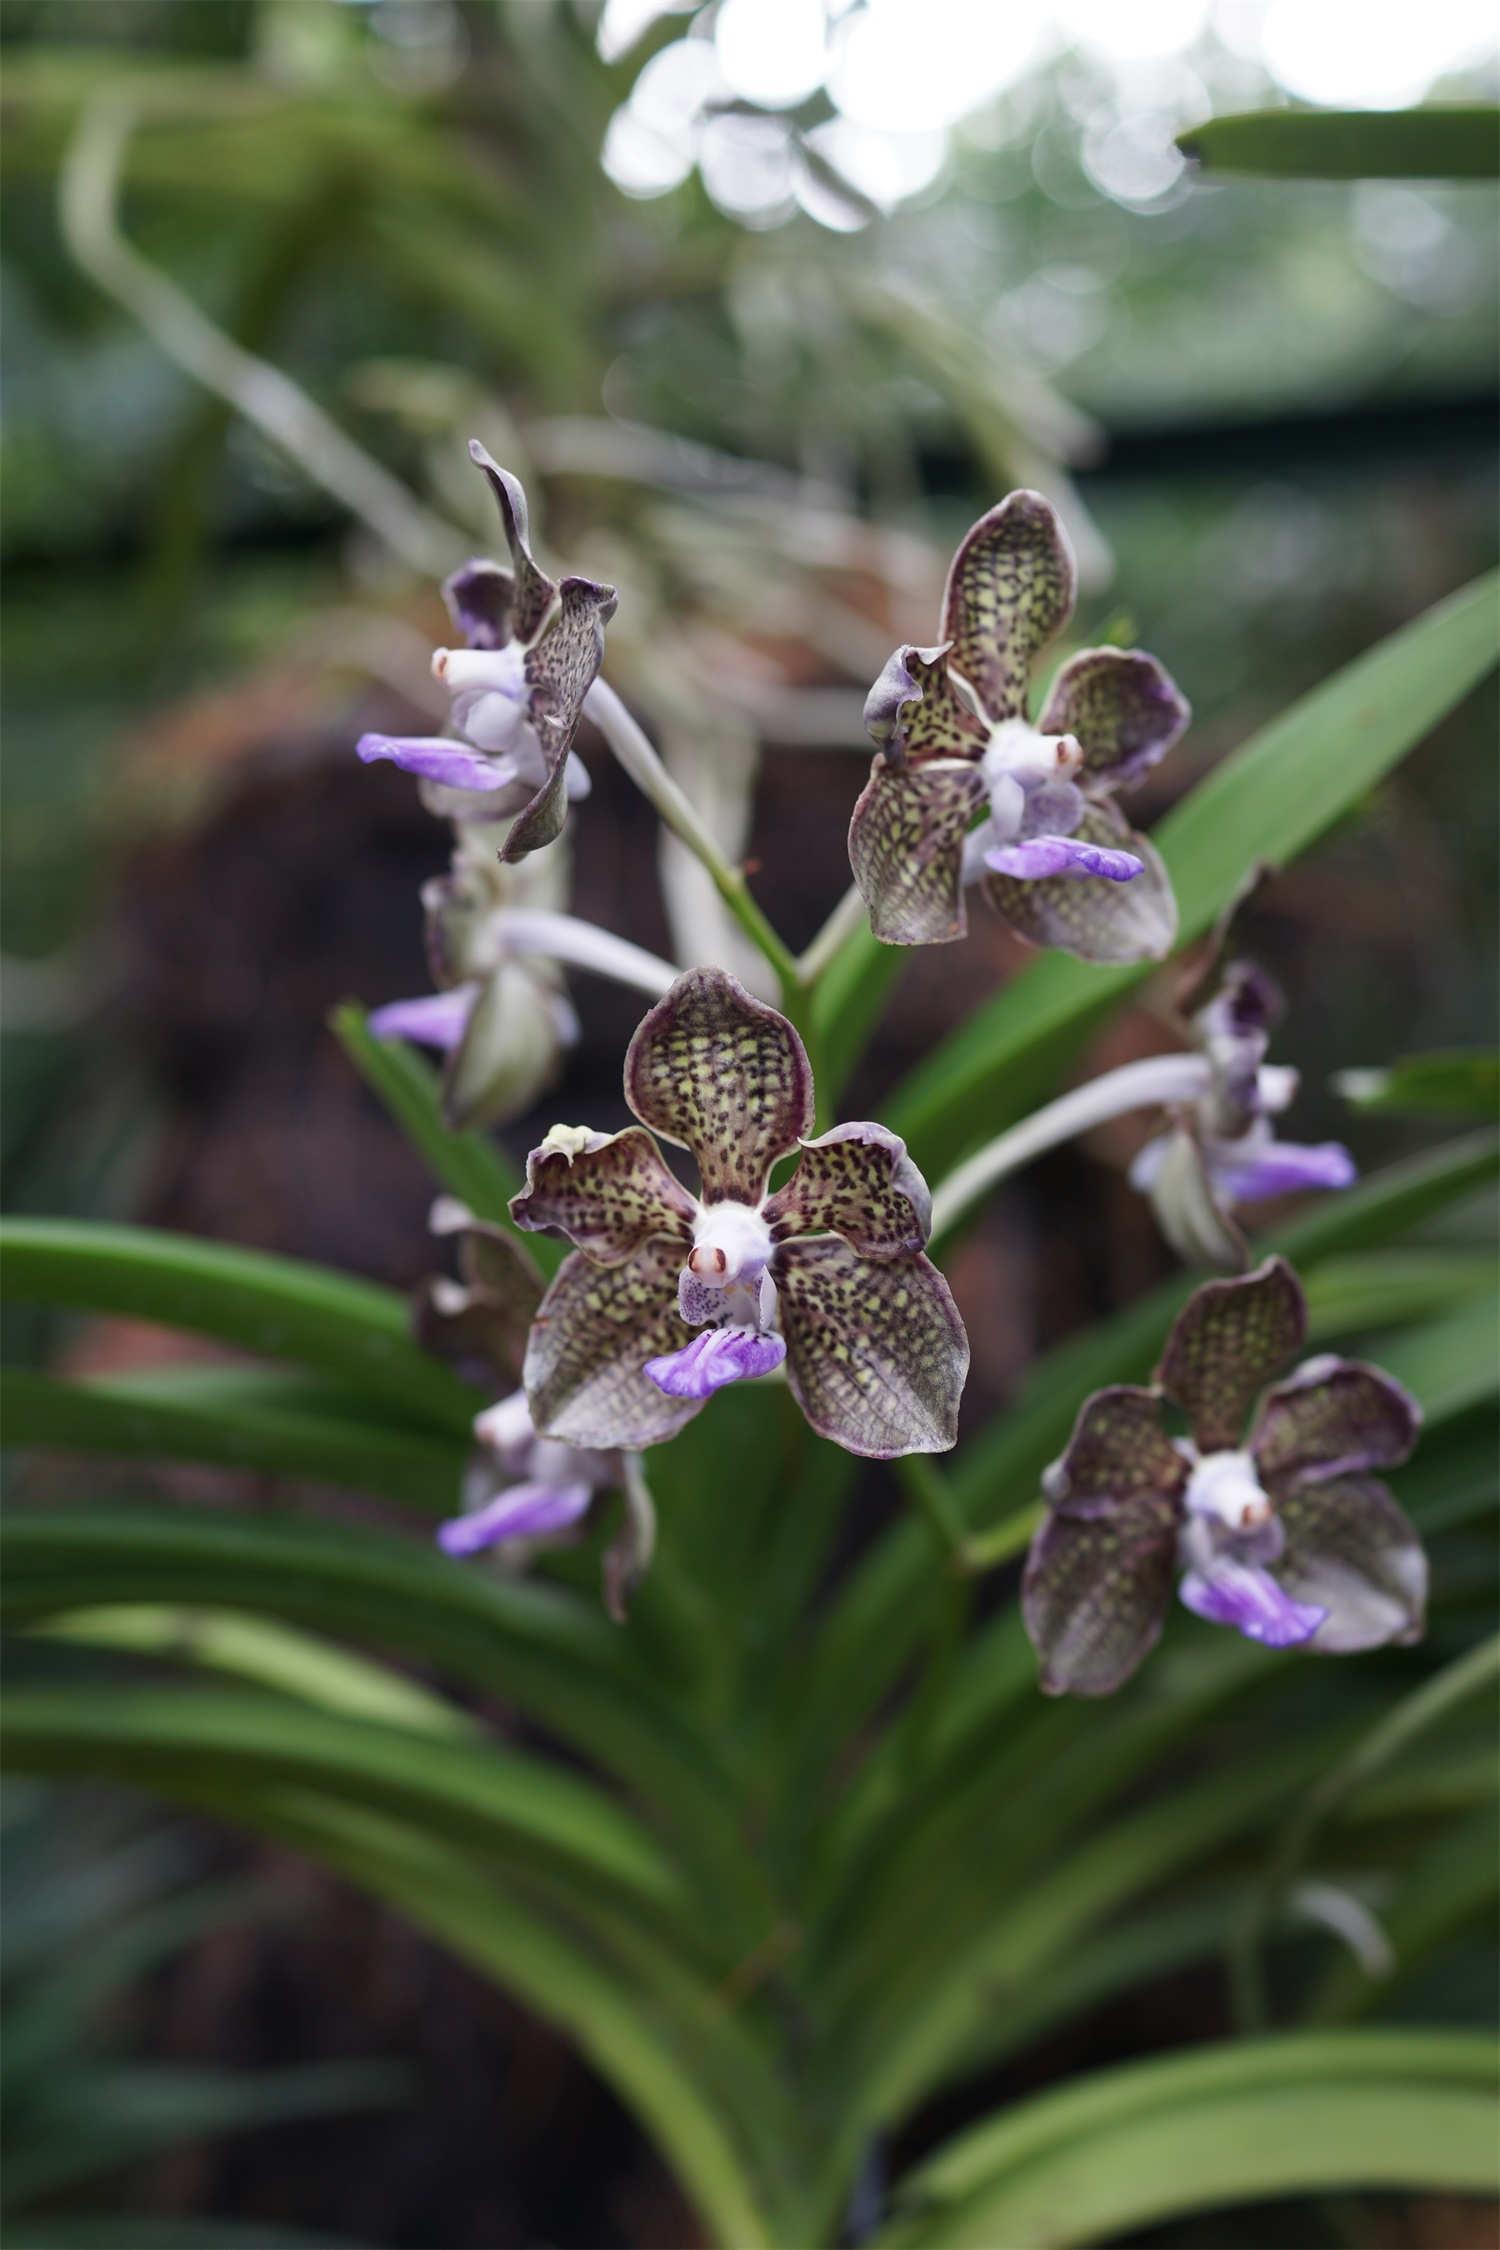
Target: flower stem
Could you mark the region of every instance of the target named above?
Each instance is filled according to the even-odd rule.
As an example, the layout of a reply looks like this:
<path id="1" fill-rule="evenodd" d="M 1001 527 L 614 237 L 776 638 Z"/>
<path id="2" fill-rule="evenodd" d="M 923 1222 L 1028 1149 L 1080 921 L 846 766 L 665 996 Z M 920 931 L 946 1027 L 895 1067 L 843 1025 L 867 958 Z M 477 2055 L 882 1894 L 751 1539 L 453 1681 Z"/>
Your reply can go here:
<path id="1" fill-rule="evenodd" d="M 868 908 L 857 886 L 851 884 L 797 962 L 798 974 L 807 985 L 815 984 L 846 942 L 867 920 Z"/>
<path id="2" fill-rule="evenodd" d="M 743 871 L 728 862 L 689 799 L 670 776 L 652 744 L 613 689 L 597 678 L 587 692 L 584 709 L 603 735 L 612 753 L 664 822 L 704 866 L 724 904 L 776 973 L 785 1003 L 804 988 L 798 964 L 751 895 Z"/>
<path id="3" fill-rule="evenodd" d="M 1138 1108 L 1166 1106 L 1196 1100 L 1209 1084 L 1209 1065 L 1197 1053 L 1158 1056 L 1120 1067 L 1072 1090 L 1009 1129 L 955 1169 L 934 1192 L 932 1242 L 950 1233 L 968 1211 L 992 1186 L 1045 1151 L 1105 1121 Z"/>
<path id="4" fill-rule="evenodd" d="M 955 1570 L 962 1568 L 962 1558 L 967 1542 L 965 1525 L 944 1479 L 924 1455 L 912 1454 L 899 1459 L 897 1472 L 909 1498 L 918 1506 L 946 1563 Z"/>
<path id="5" fill-rule="evenodd" d="M 544 909 L 502 908 L 496 918 L 506 952 L 537 955 L 596 973 L 660 999 L 680 973 L 674 965 L 607 931 L 566 913 Z"/>

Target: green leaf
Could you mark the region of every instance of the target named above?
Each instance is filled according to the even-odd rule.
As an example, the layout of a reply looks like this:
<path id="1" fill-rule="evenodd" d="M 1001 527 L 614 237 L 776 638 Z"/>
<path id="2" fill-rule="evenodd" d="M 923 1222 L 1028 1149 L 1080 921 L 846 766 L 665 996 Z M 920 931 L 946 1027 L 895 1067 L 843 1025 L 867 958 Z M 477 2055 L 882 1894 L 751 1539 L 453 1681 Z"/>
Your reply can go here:
<path id="1" fill-rule="evenodd" d="M 371 1034 L 364 1009 L 348 1002 L 332 1012 L 331 1025 L 347 1056 L 425 1161 L 435 1180 L 484 1220 L 509 1224 L 509 1201 L 524 1184 L 523 1176 L 499 1145 L 476 1131 L 453 1132 L 443 1119 L 440 1074 L 404 1041 L 384 1041 Z M 528 1246 L 549 1273 L 560 1261 L 566 1248 L 543 1237 L 529 1237 Z"/>
<path id="2" fill-rule="evenodd" d="M 35 1637 L 218 1671 L 352 1717 L 363 1717 L 447 1735 L 474 1736 L 479 1722 L 414 1680 L 326 1641 L 271 1621 L 208 1609 L 121 1603 L 65 1612 L 31 1629 Z"/>
<path id="3" fill-rule="evenodd" d="M 308 1263 L 156 1230 L 58 1220 L 11 1218 L 0 1225 L 0 1270 L 5 1298 L 142 1318 L 176 1329 L 208 1334 L 269 1358 L 289 1360 L 341 1378 L 428 1426 L 465 1434 L 475 1412 L 475 1394 L 451 1372 L 419 1350 L 409 1334 L 407 1304 L 396 1292 Z"/>
<path id="4" fill-rule="evenodd" d="M 1500 171 L 1500 109 L 1490 103 L 1429 105 L 1394 111 L 1283 109 L 1239 113 L 1217 118 L 1177 136 L 1177 147 L 1207 171 L 1284 178 L 1343 180 L 1366 178 L 1494 179 Z"/>
<path id="5" fill-rule="evenodd" d="M 1495 2049 L 1487 2039 L 1458 2033 L 1394 2031 L 1280 2037 L 1137 2062 L 1031 2098 L 942 2148 L 902 2184 L 899 2200 L 909 2211 L 875 2238 L 881 2250 L 973 2246 L 973 2250 L 1056 2250 L 1119 2237 L 1183 2214 L 1301 2194 L 1387 2187 L 1415 2191 L 1493 2194 Z"/>
<path id="6" fill-rule="evenodd" d="M 1345 1070 L 1333 1079 L 1334 1088 L 1357 1109 L 1379 1113 L 1493 1120 L 1500 1107 L 1500 1055 L 1492 1050 L 1455 1049 L 1402 1058 L 1383 1068 Z"/>
<path id="7" fill-rule="evenodd" d="M 634 1969 L 624 1972 L 595 1931 L 578 1932 L 538 1912 L 515 1886 L 477 1875 L 454 1853 L 436 1850 L 428 1837 L 391 1820 L 299 1795 L 262 1791 L 219 1805 L 224 1816 L 303 1849 L 359 1887 L 385 1900 L 465 1961 L 564 2030 L 650 2129 L 726 2250 L 778 2250 L 782 2244 L 813 2239 L 800 2220 L 794 2157 L 800 2121 L 788 2111 L 768 2064 L 719 1993 L 692 1984 L 672 1962 L 636 1952 Z"/>
<path id="8" fill-rule="evenodd" d="M 191 1366 L 66 1382 L 24 1369 L 0 1369 L 0 1396 L 8 1445 L 41 1445 L 130 1457 L 215 1463 L 325 1482 L 451 1514 L 457 1505 L 466 1450 L 461 1443 L 383 1419 L 362 1395 L 282 1370 Z"/>
<path id="9" fill-rule="evenodd" d="M 571 1900 L 585 1902 L 594 1890 L 629 1899 L 637 1912 L 668 1914 L 683 1907 L 686 1892 L 676 1871 L 638 1822 L 591 1784 L 564 1770 L 500 1747 L 294 1705 L 282 1700 L 215 1689 L 117 1688 L 107 1697 L 90 1688 L 11 1691 L 0 1719 L 0 1749 L 10 1770 L 49 1773 L 82 1771 L 172 1789 L 175 1781 L 205 1771 L 218 1781 L 303 1788 L 417 1821 L 426 1833 L 492 1852 L 501 1864 L 543 1877 Z"/>
<path id="10" fill-rule="evenodd" d="M 251 1519 L 192 1510 L 12 1510 L 0 1527 L 0 1617 L 20 1627 L 77 1608 L 140 1602 L 256 1613 L 319 1632 L 350 1637 L 433 1664 L 441 1674 L 515 1703 L 534 1721 L 630 1783 L 669 1821 L 680 1852 L 717 1896 L 727 1943 L 739 1932 L 747 1948 L 764 1936 L 772 1913 L 741 1840 L 739 1798 L 669 1690 L 635 1658 L 631 1638 L 610 1623 L 599 1608 L 545 1583 L 458 1565 L 436 1551 L 363 1525 L 356 1529 L 301 1518 Z"/>
<path id="11" fill-rule="evenodd" d="M 1294 704 L 1200 782 L 1153 833 L 1176 886 L 1183 944 L 1207 930 L 1259 862 L 1284 867 L 1372 789 L 1487 673 L 1497 661 L 1494 618 L 1497 578 L 1492 574 L 1437 605 Z M 939 1174 L 977 1141 L 993 1135 L 1041 1093 L 1043 1067 L 1049 1074 L 1095 1020 L 1153 971 L 1150 964 L 1105 970 L 1049 953 L 984 1006 L 923 1063 L 885 1116 L 929 1175 Z"/>

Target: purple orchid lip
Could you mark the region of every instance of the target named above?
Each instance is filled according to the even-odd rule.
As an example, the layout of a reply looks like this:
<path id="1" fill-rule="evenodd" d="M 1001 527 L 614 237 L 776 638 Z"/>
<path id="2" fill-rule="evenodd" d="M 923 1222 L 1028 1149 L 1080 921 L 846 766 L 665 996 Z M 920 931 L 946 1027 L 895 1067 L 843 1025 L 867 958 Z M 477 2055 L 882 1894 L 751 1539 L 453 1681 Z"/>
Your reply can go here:
<path id="1" fill-rule="evenodd" d="M 436 1535 L 440 1548 L 453 1558 L 464 1558 L 509 1540 L 548 1536 L 570 1527 L 586 1512 L 592 1496 L 589 1485 L 579 1482 L 557 1485 L 535 1480 L 508 1487 L 486 1506 L 441 1524 Z"/>
<path id="2" fill-rule="evenodd" d="M 1330 1615 L 1326 1607 L 1298 1602 L 1285 1592 L 1268 1570 L 1222 1558 L 1205 1571 L 1189 1571 L 1180 1582 L 1179 1595 L 1186 1607 L 1208 1622 L 1233 1628 L 1252 1641 L 1273 1648 L 1301 1645 L 1312 1639 Z"/>
<path id="3" fill-rule="evenodd" d="M 516 777 L 514 759 L 475 752 L 444 737 L 395 737 L 369 732 L 359 738 L 355 754 L 365 763 L 387 760 L 419 778 L 466 791 L 493 792 L 509 785 Z"/>
<path id="4" fill-rule="evenodd" d="M 1231 1147 L 1222 1153 L 1210 1152 L 1209 1164 L 1217 1192 L 1232 1202 L 1248 1203 L 1306 1189 L 1340 1189 L 1352 1185 L 1358 1175 L 1354 1159 L 1347 1148 L 1336 1142 L 1312 1145 L 1273 1141 L 1261 1150 L 1237 1160 Z"/>
<path id="5" fill-rule="evenodd" d="M 479 987 L 477 983 L 464 983 L 441 993 L 391 1002 L 369 1013 L 368 1028 L 376 1038 L 403 1039 L 450 1053 L 462 1040 Z"/>
<path id="6" fill-rule="evenodd" d="M 988 848 L 983 854 L 984 864 L 993 872 L 1026 881 L 1058 876 L 1101 877 L 1113 882 L 1128 882 L 1143 872 L 1144 863 L 1137 855 L 1058 836 L 1044 836 L 1011 845 Z"/>
<path id="7" fill-rule="evenodd" d="M 731 1382 L 762 1376 L 779 1367 L 786 1357 L 786 1342 L 778 1335 L 735 1328 L 707 1329 L 679 1351 L 648 1360 L 643 1371 L 668 1396 L 703 1400 Z"/>

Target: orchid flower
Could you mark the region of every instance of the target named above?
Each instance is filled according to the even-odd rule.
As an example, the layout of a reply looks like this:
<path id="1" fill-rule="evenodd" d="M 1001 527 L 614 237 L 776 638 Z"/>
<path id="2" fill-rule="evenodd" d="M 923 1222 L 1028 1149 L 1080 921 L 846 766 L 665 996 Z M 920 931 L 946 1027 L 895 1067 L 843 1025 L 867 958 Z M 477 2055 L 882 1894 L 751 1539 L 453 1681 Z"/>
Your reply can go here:
<path id="1" fill-rule="evenodd" d="M 1349 1186 L 1357 1175 L 1352 1155 L 1341 1143 L 1301 1144 L 1278 1139 L 1271 1121 L 1291 1104 L 1299 1082 L 1296 1070 L 1264 1063 L 1271 1031 L 1282 1013 L 1281 995 L 1272 980 L 1252 962 L 1238 960 L 1217 971 L 1211 997 L 1191 1017 L 1191 1032 L 1208 1071 L 1202 1094 L 1174 1110 L 1169 1128 L 1143 1145 L 1129 1170 L 1132 1184 L 1150 1197 L 1165 1236 L 1183 1259 L 1234 1268 L 1248 1263 L 1246 1243 L 1232 1216 L 1235 1207 L 1303 1189 L 1335 1189 Z"/>
<path id="2" fill-rule="evenodd" d="M 879 750 L 850 826 L 850 860 L 877 938 L 900 946 L 944 942 L 966 933 L 965 885 L 979 880 L 996 909 L 1021 937 L 1100 963 L 1162 958 L 1174 942 L 1178 917 L 1168 875 L 1152 845 L 1131 831 L 1114 805 L 1115 793 L 1136 783 L 1175 743 L 1188 723 L 1190 708 L 1160 663 L 1140 651 L 1097 648 L 1077 653 L 1060 668 L 1035 726 L 1027 716 L 1028 683 L 1037 657 L 1072 616 L 1076 571 L 1066 537 L 1051 506 L 1035 492 L 1018 491 L 988 512 L 965 536 L 949 569 L 939 645 L 898 647 L 869 695 L 864 721 Z"/>
<path id="3" fill-rule="evenodd" d="M 1181 1600 L 1197 1614 L 1265 1645 L 1339 1655 L 1421 1637 L 1428 1571 L 1418 1534 L 1374 1472 L 1404 1462 L 1417 1440 L 1421 1409 L 1400 1385 L 1374 1367 L 1328 1355 L 1307 1360 L 1278 1386 L 1266 1388 L 1301 1350 L 1307 1310 L 1298 1277 L 1275 1257 L 1249 1275 L 1206 1283 L 1193 1294 L 1173 1326 L 1152 1388 L 1118 1386 L 1098 1392 L 1081 1408 L 1069 1445 L 1042 1480 L 1049 1510 L 1033 1541 L 1023 1581 L 1023 1613 L 1048 1693 L 1109 1694 L 1131 1675 L 1159 1638 L 1175 1578 Z M 1166 1401 L 1185 1414 L 1191 1436 L 1174 1440 L 1163 1425 Z"/>
<path id="4" fill-rule="evenodd" d="M 543 1293 L 542 1277 L 530 1256 L 508 1231 L 478 1221 L 457 1199 L 442 1196 L 432 1207 L 433 1232 L 459 1236 L 462 1280 L 433 1276 L 418 1291 L 413 1325 L 423 1346 L 482 1380 L 498 1379 L 510 1386 L 505 1394 L 474 1419 L 475 1447 L 463 1476 L 462 1513 L 440 1525 L 436 1537 L 445 1554 L 463 1559 L 504 1546 L 520 1562 L 537 1546 L 570 1543 L 602 1494 L 621 1490 L 627 1502 L 623 1527 L 603 1557 L 606 1603 L 612 1615 L 623 1618 L 626 1598 L 650 1561 L 655 1519 L 637 1460 L 616 1450 L 580 1449 L 537 1433 L 519 1380 L 527 1335 Z"/>
<path id="5" fill-rule="evenodd" d="M 516 813 L 500 856 L 514 862 L 555 840 L 562 830 L 568 801 L 587 794 L 588 777 L 571 749 L 585 695 L 601 667 L 604 627 L 617 606 L 614 587 L 573 575 L 557 583 L 540 570 L 529 551 L 527 503 L 520 482 L 497 465 L 478 441 L 470 441 L 470 456 L 487 477 L 500 508 L 511 557 L 510 569 L 483 558 L 464 563 L 443 585 L 445 603 L 467 646 L 435 651 L 432 671 L 450 693 L 453 737 L 362 736 L 356 750 L 363 761 L 390 760 L 425 783 L 429 808 L 444 816 L 492 820 Z"/>
<path id="6" fill-rule="evenodd" d="M 422 885 L 429 966 L 439 990 L 431 995 L 390 1003 L 372 1012 L 369 1027 L 379 1037 L 408 1039 L 445 1055 L 443 1110 L 451 1130 L 506 1122 L 528 1110 L 555 1078 L 563 1049 L 577 1040 L 579 1027 L 554 961 L 515 942 L 512 925 L 525 937 L 535 913 L 560 906 L 567 890 L 567 863 L 552 852 L 521 866 L 504 865 L 495 853 L 493 828 L 469 823 L 459 828 L 449 873 Z"/>
<path id="7" fill-rule="evenodd" d="M 556 1127 L 528 1159 L 527 1186 L 510 1206 L 516 1223 L 574 1245 L 536 1314 L 523 1373 L 533 1421 L 544 1434 L 584 1448 L 645 1447 L 673 1436 L 720 1386 L 781 1368 L 812 1428 L 854 1453 L 882 1458 L 951 1447 L 969 1354 L 965 1332 L 945 1280 L 925 1256 L 931 1198 L 902 1141 L 875 1123 L 846 1124 L 809 1141 L 814 1096 L 807 1055 L 793 1026 L 720 969 L 696 968 L 681 977 L 638 1027 L 625 1059 L 625 1098 L 640 1124 L 610 1135 Z M 702 1186 L 692 1195 L 667 1165 L 654 1134 L 691 1151 Z M 800 1148 L 800 1163 L 783 1186 L 770 1190 L 772 1167 Z"/>

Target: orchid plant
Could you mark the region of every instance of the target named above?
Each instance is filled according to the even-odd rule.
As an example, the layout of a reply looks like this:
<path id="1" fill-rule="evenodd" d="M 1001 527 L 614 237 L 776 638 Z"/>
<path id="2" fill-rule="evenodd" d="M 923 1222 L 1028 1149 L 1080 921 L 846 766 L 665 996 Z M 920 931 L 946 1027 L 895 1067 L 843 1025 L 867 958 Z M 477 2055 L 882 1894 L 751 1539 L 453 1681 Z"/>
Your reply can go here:
<path id="1" fill-rule="evenodd" d="M 1427 1531 L 1449 1538 L 1475 1479 L 1472 1256 L 1390 1247 L 1494 1174 L 1484 1134 L 1359 1179 L 1348 1148 L 1281 1139 L 1296 1076 L 1266 1058 L 1281 1002 L 1241 940 L 1212 939 L 1158 1051 L 1054 1090 L 1105 1010 L 1222 922 L 1257 865 L 1283 866 L 1379 780 L 1487 667 L 1487 593 L 1461 595 L 1331 682 L 1188 789 L 1152 839 L 1116 803 L 1170 755 L 1189 704 L 1155 656 L 1103 645 L 1052 659 L 1077 591 L 1068 540 L 1046 498 L 1016 491 L 978 519 L 949 569 L 937 644 L 901 644 L 868 695 L 875 758 L 848 833 L 852 888 L 796 954 L 603 673 L 614 589 L 536 563 L 521 484 L 474 444 L 509 556 L 461 563 L 442 589 L 460 646 L 432 658 L 451 710 L 442 735 L 365 734 L 360 759 L 401 768 L 452 841 L 421 895 L 434 993 L 339 1016 L 344 1047 L 438 1175 L 432 1230 L 458 1270 L 433 1273 L 414 1301 L 312 1267 L 134 1232 L 18 1222 L 5 1264 L 12 1294 L 191 1326 L 291 1367 L 201 1369 L 134 1390 L 23 1374 L 8 1398 L 16 1438 L 218 1460 L 352 1486 L 439 1517 L 435 1545 L 335 1521 L 194 1509 L 31 1510 L 10 1526 L 6 1594 L 14 1622 L 240 1685 L 22 1690 L 7 1717 L 14 1763 L 114 1771 L 293 1846 L 388 1902 L 569 2032 L 660 2144 L 708 2234 L 723 2244 L 1081 2244 L 1222 2201 L 1371 2183 L 1476 2188 L 1490 2163 L 1479 2065 L 1460 2035 L 1344 2031 L 1406 1939 L 1411 1852 L 1379 1857 L 1365 1781 L 1494 1676 L 1437 1575 L 1429 1645 Z M 1042 1153 L 1126 1117 L 1140 1121 L 1131 1179 L 1189 1272 L 1057 1350 L 995 1414 L 965 1395 L 971 1348 L 995 1317 L 973 1264 L 945 1259 L 1001 1184 Z M 1232 1967 L 1237 2037 L 1024 2099 L 891 2179 L 887 2157 L 930 2105 L 1111 1996 L 1224 1953 Z M 591 728 L 703 871 L 753 960 L 661 959 L 571 913 L 568 819 L 586 821 Z M 838 1122 L 843 1091 L 908 948 L 959 941 L 974 885 L 1039 956 L 861 1120 Z M 590 999 L 572 975 L 613 978 L 649 1003 L 623 1061 L 623 1113 L 550 1125 L 519 1167 L 489 1133 L 559 1095 Z M 1460 1743 L 1428 1815 L 1469 1810 Z M 1262 2131 L 1265 2087 L 1305 2091 Z M 1241 1229 L 1272 1209 L 1258 1265 Z M 1141 1678 L 1177 1593 L 1186 1612 Z M 1370 1362 L 1327 1346 L 1371 1329 Z M 528 1731 L 495 1744 L 494 1704 Z"/>

